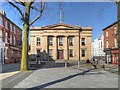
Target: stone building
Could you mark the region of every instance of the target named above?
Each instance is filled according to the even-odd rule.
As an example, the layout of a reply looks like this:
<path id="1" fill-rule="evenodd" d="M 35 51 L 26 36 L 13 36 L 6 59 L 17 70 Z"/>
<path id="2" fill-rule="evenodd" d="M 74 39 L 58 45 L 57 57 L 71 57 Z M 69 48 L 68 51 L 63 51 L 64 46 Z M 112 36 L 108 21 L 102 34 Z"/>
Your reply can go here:
<path id="1" fill-rule="evenodd" d="M 63 23 L 59 23 L 57 24 L 51 25 L 40 27 L 32 27 L 30 30 L 30 50 L 29 55 L 40 55 L 40 60 L 71 60 L 78 61 L 80 58 L 80 60 L 84 60 L 91 59 L 91 46 L 92 28 L 90 27 L 85 27 L 75 26 L 68 24 Z"/>
<path id="2" fill-rule="evenodd" d="M 18 27 L 14 22 L 7 18 L 7 17 L 5 13 L 6 12 L 0 11 L 0 55 L 1 53 L 0 58 L 0 63 L 5 64 L 18 62 L 21 58 L 21 54 L 22 44 L 21 46 L 22 40 L 22 29 Z"/>
<path id="3" fill-rule="evenodd" d="M 107 27 L 103 29 L 104 33 L 104 50 L 106 54 L 106 62 L 109 63 L 118 64 L 118 57 L 119 53 L 118 46 L 118 26 L 117 22 L 116 22 L 112 23 L 112 24 L 107 26 Z"/>

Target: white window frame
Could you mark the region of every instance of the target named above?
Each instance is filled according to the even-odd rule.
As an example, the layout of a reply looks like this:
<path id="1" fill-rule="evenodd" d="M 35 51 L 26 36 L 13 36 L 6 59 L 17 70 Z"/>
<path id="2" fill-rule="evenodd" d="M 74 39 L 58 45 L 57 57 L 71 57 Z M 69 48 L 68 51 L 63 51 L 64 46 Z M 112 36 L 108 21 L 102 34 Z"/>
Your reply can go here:
<path id="1" fill-rule="evenodd" d="M 54 50 L 50 49 L 49 49 L 48 53 L 51 58 L 52 56 L 52 51 Z"/>
<path id="2" fill-rule="evenodd" d="M 58 37 L 59 41 L 58 39 L 59 43 L 59 46 L 63 46 L 63 37 Z"/>
<path id="3" fill-rule="evenodd" d="M 106 42 L 106 48 L 110 47 L 109 46 L 109 44 L 107 40 Z"/>
<path id="4" fill-rule="evenodd" d="M 117 32 L 117 27 L 115 25 L 114 29 L 114 33 L 116 36 Z"/>
<path id="5" fill-rule="evenodd" d="M 52 46 L 53 44 L 53 37 L 49 37 L 49 46 Z"/>
<path id="6" fill-rule="evenodd" d="M 39 46 L 41 45 L 40 38 L 41 37 L 36 37 L 36 45 Z"/>
<path id="7" fill-rule="evenodd" d="M 118 47 L 118 43 L 116 38 L 114 39 L 115 47 Z"/>
<path id="8" fill-rule="evenodd" d="M 8 21 L 6 21 L 5 24 L 6 29 L 8 29 Z"/>
<path id="9" fill-rule="evenodd" d="M 81 38 L 81 42 L 82 46 L 85 46 L 86 44 L 86 38 L 82 37 L 84 38 Z M 84 39 L 84 40 L 83 41 L 83 39 Z M 83 45 L 83 43 L 84 43 L 84 44 Z"/>
<path id="10" fill-rule="evenodd" d="M 69 37 L 69 45 L 72 46 L 73 46 L 73 37 Z"/>
<path id="11" fill-rule="evenodd" d="M 14 33 L 16 33 L 16 27 L 14 25 Z"/>
<path id="12" fill-rule="evenodd" d="M 8 33 L 7 31 L 5 37 L 6 35 L 5 39 L 5 42 L 8 43 Z"/>
<path id="13" fill-rule="evenodd" d="M 12 32 L 13 31 L 12 28 L 12 24 L 10 24 L 10 31 Z"/>
<path id="14" fill-rule="evenodd" d="M 73 49 L 69 49 L 69 57 L 73 57 Z"/>
<path id="15" fill-rule="evenodd" d="M 108 34 L 108 30 L 106 33 L 106 37 L 110 36 Z"/>
<path id="16" fill-rule="evenodd" d="M 16 45 L 16 37 L 14 35 L 14 45 Z"/>
<path id="17" fill-rule="evenodd" d="M 10 42 L 12 45 L 12 34 L 10 34 Z"/>
<path id="18" fill-rule="evenodd" d="M 83 57 L 85 57 L 86 57 L 86 49 L 83 49 L 82 48 L 81 55 Z M 85 51 L 84 53 L 85 55 L 83 56 L 83 50 Z"/>
<path id="19" fill-rule="evenodd" d="M 1 14 L 0 16 L 0 25 L 4 26 L 3 25 L 3 19 Z"/>

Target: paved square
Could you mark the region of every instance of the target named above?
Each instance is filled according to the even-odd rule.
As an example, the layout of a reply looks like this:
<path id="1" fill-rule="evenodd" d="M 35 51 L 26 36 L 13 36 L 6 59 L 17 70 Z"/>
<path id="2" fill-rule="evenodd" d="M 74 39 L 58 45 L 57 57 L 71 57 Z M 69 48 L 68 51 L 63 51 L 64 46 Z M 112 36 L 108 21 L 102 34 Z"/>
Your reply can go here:
<path id="1" fill-rule="evenodd" d="M 31 89 L 38 88 L 118 88 L 118 75 L 116 74 L 101 70 L 90 70 L 90 71 L 86 69 L 68 68 L 64 68 L 65 67 L 61 68 L 51 68 L 41 69 L 37 70 L 34 72 L 29 76 L 13 88 L 33 88 Z"/>

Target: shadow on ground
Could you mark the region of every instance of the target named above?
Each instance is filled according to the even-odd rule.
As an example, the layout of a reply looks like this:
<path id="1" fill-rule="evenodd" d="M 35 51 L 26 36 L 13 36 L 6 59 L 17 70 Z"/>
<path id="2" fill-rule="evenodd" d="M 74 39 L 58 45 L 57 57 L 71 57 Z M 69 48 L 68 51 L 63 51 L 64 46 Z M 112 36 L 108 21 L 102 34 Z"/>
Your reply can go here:
<path id="1" fill-rule="evenodd" d="M 75 74 L 71 75 L 68 76 L 57 80 L 46 83 L 41 85 L 30 88 L 26 89 L 29 90 L 37 90 L 45 88 L 48 86 L 56 84 L 70 79 L 80 75 L 87 75 L 85 74 L 89 72 L 94 69 L 88 69 L 90 70 L 86 70 L 80 73 Z M 102 73 L 93 73 L 96 74 L 104 74 Z M 91 72 L 91 74 L 92 74 L 92 73 Z"/>

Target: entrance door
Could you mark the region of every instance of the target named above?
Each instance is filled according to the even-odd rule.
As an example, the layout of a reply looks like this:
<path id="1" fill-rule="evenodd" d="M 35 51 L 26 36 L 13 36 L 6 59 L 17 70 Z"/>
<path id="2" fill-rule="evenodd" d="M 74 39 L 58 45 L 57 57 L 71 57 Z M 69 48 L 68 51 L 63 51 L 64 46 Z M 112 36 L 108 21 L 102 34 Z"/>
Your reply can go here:
<path id="1" fill-rule="evenodd" d="M 58 59 L 63 59 L 63 50 L 58 50 Z"/>

